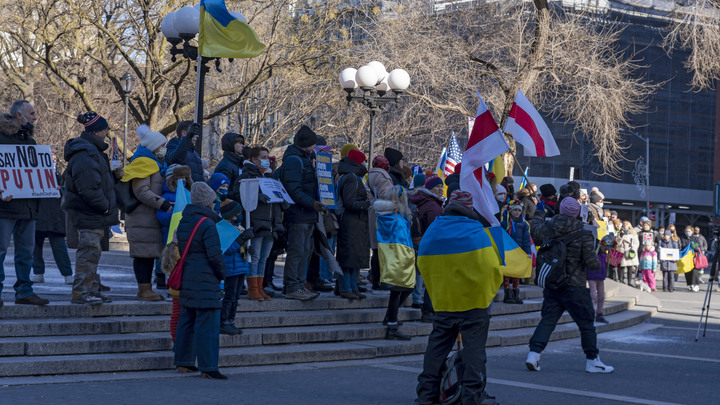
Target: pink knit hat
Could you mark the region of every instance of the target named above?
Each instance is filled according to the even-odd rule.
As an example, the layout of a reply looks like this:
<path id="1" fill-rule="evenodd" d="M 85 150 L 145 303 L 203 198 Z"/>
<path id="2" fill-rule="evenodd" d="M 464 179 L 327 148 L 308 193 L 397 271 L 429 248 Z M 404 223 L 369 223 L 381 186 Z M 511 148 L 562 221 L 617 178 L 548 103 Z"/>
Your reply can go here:
<path id="1" fill-rule="evenodd" d="M 559 207 L 560 214 L 566 215 L 573 218 L 577 218 L 580 213 L 581 209 L 580 203 L 574 198 L 569 196 L 564 198 L 560 204 L 560 209 Z"/>

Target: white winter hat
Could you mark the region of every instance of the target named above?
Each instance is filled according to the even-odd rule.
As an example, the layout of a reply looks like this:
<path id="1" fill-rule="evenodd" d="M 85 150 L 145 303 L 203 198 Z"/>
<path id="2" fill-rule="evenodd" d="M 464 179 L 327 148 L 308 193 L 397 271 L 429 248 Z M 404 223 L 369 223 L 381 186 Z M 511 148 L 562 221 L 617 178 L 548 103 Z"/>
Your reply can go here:
<path id="1" fill-rule="evenodd" d="M 140 145 L 144 147 L 153 152 L 166 144 L 167 140 L 165 136 L 158 132 L 151 131 L 147 125 L 142 125 L 137 128 L 137 133 L 140 140 Z"/>
<path id="2" fill-rule="evenodd" d="M 507 194 L 507 191 L 505 187 L 501 185 L 497 185 L 496 190 L 496 195 L 503 194 Z"/>

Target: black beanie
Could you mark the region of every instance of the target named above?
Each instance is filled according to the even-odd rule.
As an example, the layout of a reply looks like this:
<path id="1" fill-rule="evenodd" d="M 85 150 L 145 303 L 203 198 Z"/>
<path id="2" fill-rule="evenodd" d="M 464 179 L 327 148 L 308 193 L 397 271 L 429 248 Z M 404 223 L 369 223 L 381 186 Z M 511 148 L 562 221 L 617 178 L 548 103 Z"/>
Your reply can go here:
<path id="1" fill-rule="evenodd" d="M 392 167 L 396 166 L 403 158 L 403 154 L 399 151 L 395 149 L 391 148 L 387 147 L 384 152 L 384 156 L 387 158 L 390 165 Z"/>
<path id="2" fill-rule="evenodd" d="M 311 146 L 316 145 L 317 141 L 317 135 L 307 126 L 303 124 L 297 132 L 294 139 L 294 143 L 301 148 L 305 148 Z"/>
<path id="3" fill-rule="evenodd" d="M 235 216 L 239 217 L 242 212 L 242 206 L 238 203 L 229 199 L 227 199 L 221 203 L 220 208 L 220 214 L 224 219 L 229 220 Z"/>
<path id="4" fill-rule="evenodd" d="M 547 198 L 556 194 L 557 192 L 555 188 L 552 184 L 544 184 L 539 187 L 542 197 L 543 197 Z"/>

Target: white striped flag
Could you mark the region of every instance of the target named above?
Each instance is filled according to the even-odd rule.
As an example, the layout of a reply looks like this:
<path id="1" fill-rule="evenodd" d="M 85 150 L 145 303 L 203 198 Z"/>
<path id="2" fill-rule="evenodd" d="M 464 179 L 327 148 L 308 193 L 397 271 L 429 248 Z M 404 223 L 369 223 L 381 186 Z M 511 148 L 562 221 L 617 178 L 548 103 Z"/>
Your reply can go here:
<path id="1" fill-rule="evenodd" d="M 545 122 L 538 112 L 522 92 L 518 89 L 515 99 L 504 128 L 504 131 L 512 134 L 514 139 L 524 147 L 524 155 L 540 157 L 555 156 L 560 154 L 558 147 L 550 131 Z"/>
<path id="2" fill-rule="evenodd" d="M 455 136 L 454 131 L 451 136 L 449 147 L 447 152 L 447 156 L 444 168 L 444 173 L 445 177 L 455 173 L 455 169 L 456 165 L 462 161 L 462 153 L 458 143 L 456 135 Z"/>
<path id="3" fill-rule="evenodd" d="M 479 106 L 473 124 L 466 150 L 463 156 L 463 167 L 467 164 L 476 167 L 486 164 L 509 149 L 508 145 L 494 118 L 488 109 L 480 93 L 476 92 L 479 99 Z"/>

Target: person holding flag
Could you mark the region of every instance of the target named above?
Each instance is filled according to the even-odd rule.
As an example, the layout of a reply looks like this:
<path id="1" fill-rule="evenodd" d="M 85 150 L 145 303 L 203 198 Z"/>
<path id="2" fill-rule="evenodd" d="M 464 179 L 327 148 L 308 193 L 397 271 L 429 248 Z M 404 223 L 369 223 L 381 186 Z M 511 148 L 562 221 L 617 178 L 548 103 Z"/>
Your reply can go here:
<path id="1" fill-rule="evenodd" d="M 162 188 L 163 191 L 162 198 L 172 204 L 176 204 L 178 184 L 183 184 L 180 192 L 185 194 L 183 202 L 190 199 L 189 194 L 189 190 L 192 185 L 192 173 L 189 166 L 173 164 L 168 167 L 166 171 L 166 178 Z M 184 202 L 181 204 L 177 204 L 171 212 L 161 209 L 156 209 L 156 215 L 161 227 L 163 245 L 169 244 L 168 236 L 170 232 L 171 221 L 175 210 L 178 209 L 180 213 L 186 204 Z M 158 289 L 167 289 L 166 282 L 166 278 L 164 273 L 156 274 L 156 283 Z"/>

